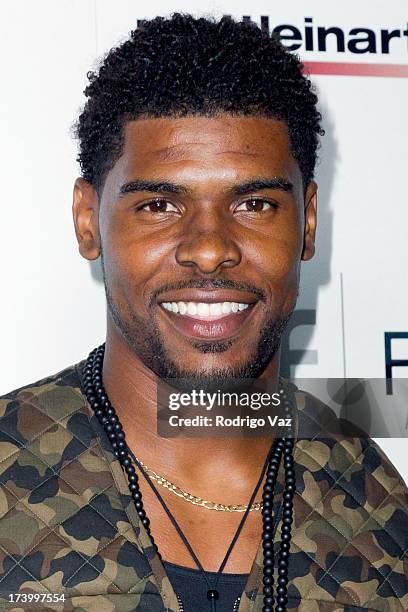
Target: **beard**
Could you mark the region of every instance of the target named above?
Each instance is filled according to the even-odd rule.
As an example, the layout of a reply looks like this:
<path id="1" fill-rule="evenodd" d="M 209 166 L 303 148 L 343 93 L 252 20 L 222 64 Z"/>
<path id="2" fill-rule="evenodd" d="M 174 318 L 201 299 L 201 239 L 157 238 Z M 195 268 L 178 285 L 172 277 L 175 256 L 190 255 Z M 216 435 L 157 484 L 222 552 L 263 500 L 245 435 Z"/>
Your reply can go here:
<path id="1" fill-rule="evenodd" d="M 285 317 L 269 317 L 265 322 L 259 334 L 258 342 L 252 355 L 244 362 L 236 367 L 221 367 L 198 371 L 182 367 L 171 358 L 166 349 L 159 329 L 152 315 L 147 321 L 128 308 L 119 307 L 112 294 L 106 278 L 102 259 L 102 265 L 106 297 L 108 310 L 113 321 L 133 353 L 151 370 L 161 379 L 171 379 L 172 386 L 182 389 L 188 389 L 199 386 L 208 390 L 222 386 L 229 387 L 241 384 L 243 380 L 254 379 L 259 377 L 279 349 L 283 333 L 291 317 L 293 310 Z M 214 340 L 212 341 L 192 341 L 192 348 L 204 354 L 219 354 L 225 352 L 233 346 L 233 340 Z"/>

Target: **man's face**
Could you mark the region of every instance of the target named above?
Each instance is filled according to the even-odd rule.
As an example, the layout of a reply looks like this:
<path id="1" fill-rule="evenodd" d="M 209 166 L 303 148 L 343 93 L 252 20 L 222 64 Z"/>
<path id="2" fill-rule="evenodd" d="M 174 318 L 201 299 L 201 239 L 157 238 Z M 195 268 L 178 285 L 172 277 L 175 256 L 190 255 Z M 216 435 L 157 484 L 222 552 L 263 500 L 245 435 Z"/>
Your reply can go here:
<path id="1" fill-rule="evenodd" d="M 108 174 L 99 203 L 99 229 L 109 316 L 111 322 L 146 365 L 161 377 L 200 376 L 256 377 L 261 374 L 278 349 L 280 336 L 297 300 L 300 261 L 313 255 L 316 198 L 314 182 L 309 186 L 305 196 L 299 167 L 292 155 L 287 128 L 284 123 L 260 117 L 235 117 L 223 115 L 216 118 L 194 117 L 135 120 L 126 124 L 123 154 Z"/>

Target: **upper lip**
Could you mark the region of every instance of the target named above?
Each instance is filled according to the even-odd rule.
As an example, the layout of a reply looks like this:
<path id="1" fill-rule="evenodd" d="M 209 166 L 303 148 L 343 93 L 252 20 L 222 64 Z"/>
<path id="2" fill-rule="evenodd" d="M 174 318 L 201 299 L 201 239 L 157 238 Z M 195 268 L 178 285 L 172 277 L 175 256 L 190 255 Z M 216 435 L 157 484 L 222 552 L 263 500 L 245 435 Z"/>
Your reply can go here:
<path id="1" fill-rule="evenodd" d="M 158 303 L 169 302 L 205 302 L 210 303 L 231 302 L 251 304 L 257 303 L 258 299 L 254 294 L 245 291 L 228 289 L 215 289 L 211 290 L 207 289 L 181 289 L 161 294 L 158 299 Z"/>

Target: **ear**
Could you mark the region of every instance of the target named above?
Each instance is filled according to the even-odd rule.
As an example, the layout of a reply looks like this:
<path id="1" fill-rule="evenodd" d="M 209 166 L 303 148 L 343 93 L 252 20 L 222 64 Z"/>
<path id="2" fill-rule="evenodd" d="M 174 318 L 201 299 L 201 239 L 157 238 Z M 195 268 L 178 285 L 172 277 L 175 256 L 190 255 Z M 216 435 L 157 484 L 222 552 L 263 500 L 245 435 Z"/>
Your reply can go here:
<path id="1" fill-rule="evenodd" d="M 315 252 L 315 238 L 317 223 L 317 184 L 313 181 L 311 181 L 308 186 L 305 197 L 305 217 L 304 238 L 302 256 L 302 260 L 306 261 L 311 259 Z"/>
<path id="2" fill-rule="evenodd" d="M 98 258 L 100 254 L 99 213 L 99 198 L 95 189 L 89 182 L 82 178 L 78 178 L 74 183 L 72 211 L 76 235 L 78 242 L 80 255 L 89 260 L 94 260 Z"/>

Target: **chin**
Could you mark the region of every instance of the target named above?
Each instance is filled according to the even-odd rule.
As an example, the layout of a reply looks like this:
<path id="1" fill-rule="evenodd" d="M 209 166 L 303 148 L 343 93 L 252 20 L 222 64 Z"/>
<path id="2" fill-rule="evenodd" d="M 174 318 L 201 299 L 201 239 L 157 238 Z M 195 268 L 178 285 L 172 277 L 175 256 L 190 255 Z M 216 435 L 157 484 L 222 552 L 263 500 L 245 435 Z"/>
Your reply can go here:
<path id="1" fill-rule="evenodd" d="M 167 352 L 167 362 L 173 370 L 191 376 L 203 377 L 204 378 L 229 376 L 230 377 L 242 376 L 242 374 L 252 369 L 257 361 L 257 352 L 255 347 L 253 351 L 249 351 L 247 346 L 245 352 L 232 342 L 195 343 L 193 350 L 183 352 L 183 359 L 175 358 L 174 352 Z"/>

